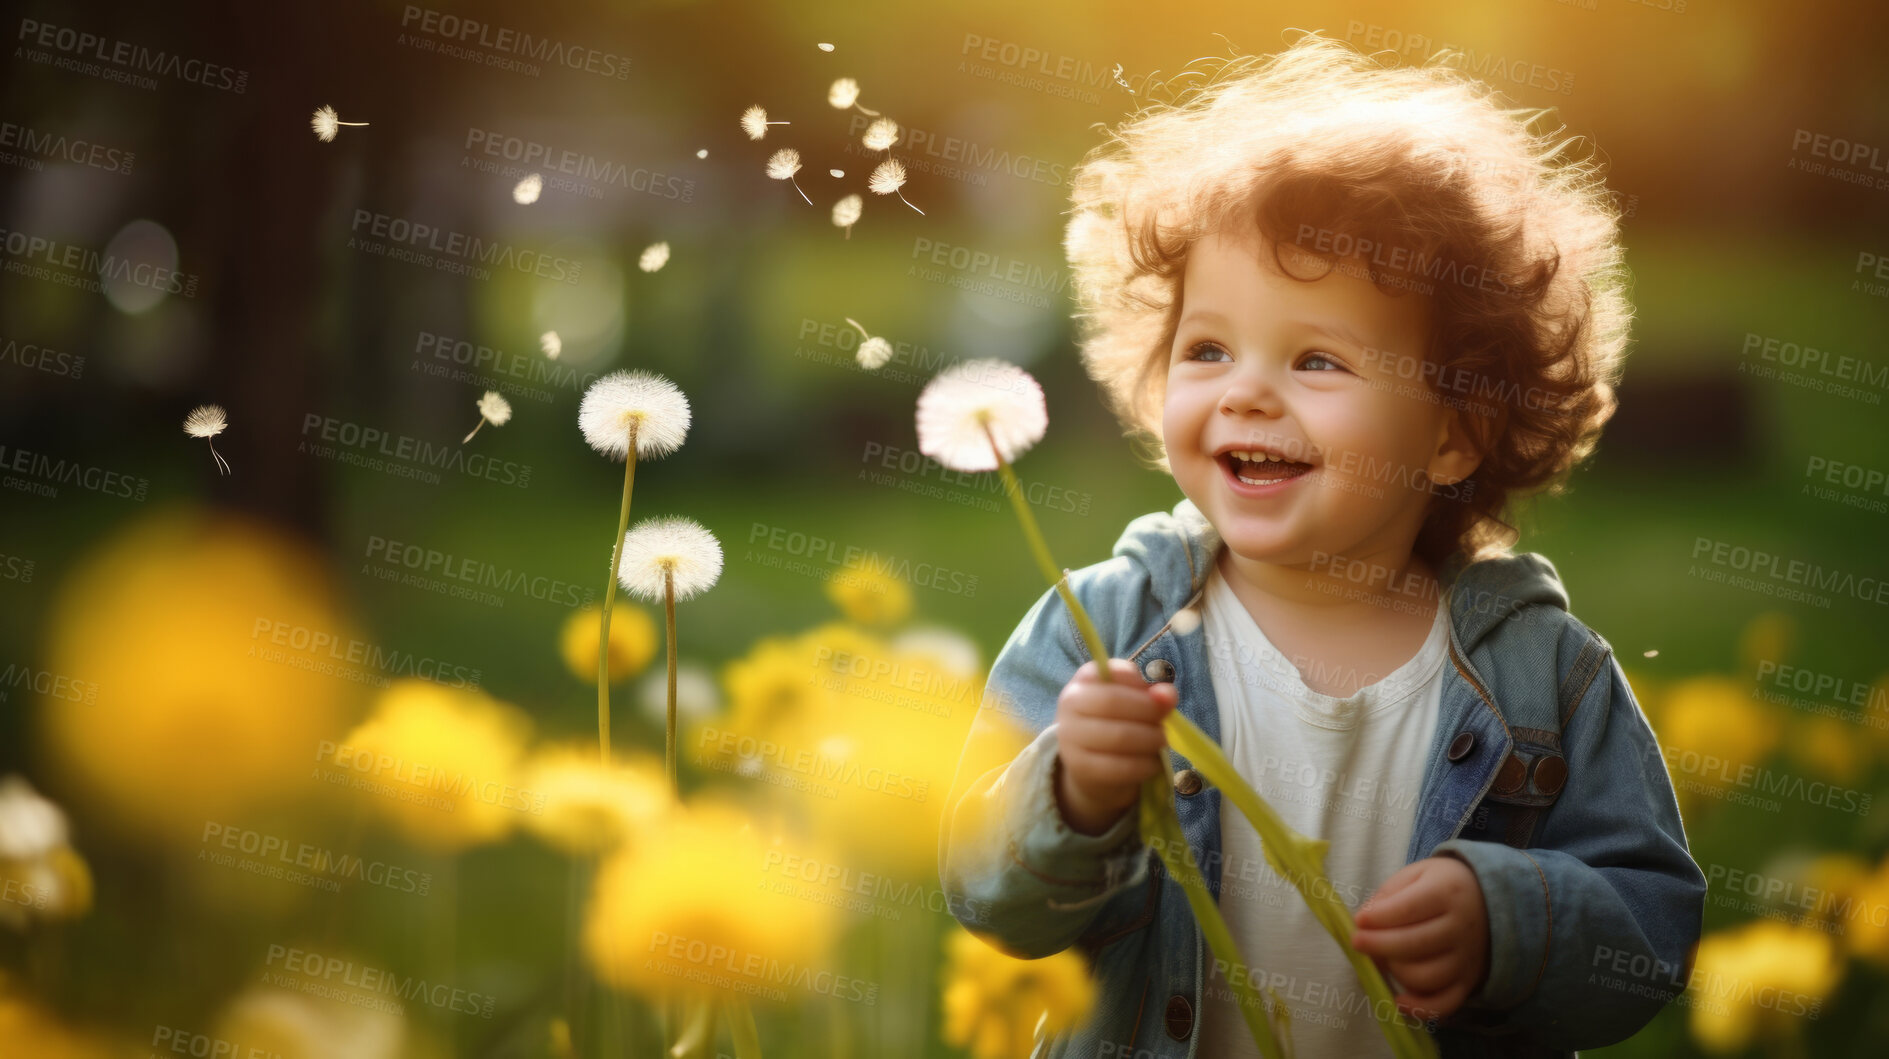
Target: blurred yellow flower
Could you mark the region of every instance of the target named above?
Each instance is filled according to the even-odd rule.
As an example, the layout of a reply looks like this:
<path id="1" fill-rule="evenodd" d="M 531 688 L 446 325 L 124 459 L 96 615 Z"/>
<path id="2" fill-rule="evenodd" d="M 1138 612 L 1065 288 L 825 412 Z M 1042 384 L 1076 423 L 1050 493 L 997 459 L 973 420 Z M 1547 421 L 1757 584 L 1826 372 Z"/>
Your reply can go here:
<path id="1" fill-rule="evenodd" d="M 622 602 L 615 602 L 612 607 L 609 674 L 612 684 L 619 683 L 643 670 L 654 656 L 659 640 L 655 622 L 648 612 Z M 594 686 L 598 667 L 599 628 L 602 613 L 601 606 L 591 605 L 574 612 L 564 622 L 560 636 L 560 652 L 567 670 L 587 685 Z"/>
<path id="2" fill-rule="evenodd" d="M 1671 685 L 1664 694 L 1658 736 L 1667 757 L 1668 768 L 1682 808 L 1691 808 L 1709 797 L 1698 788 L 1719 789 L 1735 786 L 1743 766 L 1757 767 L 1778 743 L 1784 725 L 1774 709 L 1751 698 L 1738 682 L 1722 676 L 1707 675 L 1688 678 Z"/>
<path id="3" fill-rule="evenodd" d="M 521 785 L 521 759 L 532 728 L 528 716 L 474 688 L 450 688 L 428 680 L 398 680 L 381 696 L 372 715 L 328 752 L 332 768 L 363 780 L 369 802 L 413 842 L 436 849 L 452 850 L 502 838 L 527 815 L 544 811 L 544 794 Z"/>
<path id="4" fill-rule="evenodd" d="M 0 1043 L 4 1043 L 6 1055 L 28 1057 L 35 1059 L 104 1059 L 132 1054 L 127 1050 L 108 1046 L 104 1040 L 94 1035 L 68 1028 L 50 1011 L 23 993 L 5 972 L 0 972 Z"/>
<path id="5" fill-rule="evenodd" d="M 101 804 L 103 819 L 143 842 L 195 837 L 207 819 L 245 819 L 258 804 L 313 793 L 308 771 L 318 742 L 357 717 L 365 688 L 331 670 L 358 641 L 334 602 L 322 560 L 303 546 L 262 524 L 226 514 L 174 509 L 143 520 L 97 549 L 62 585 L 49 617 L 46 659 L 32 677 L 46 688 L 38 704 L 39 729 L 62 787 Z"/>
<path id="6" fill-rule="evenodd" d="M 1762 919 L 1705 936 L 1699 943 L 1688 991 L 1691 1035 L 1706 1050 L 1724 1054 L 1749 1048 L 1755 1038 L 1776 1040 L 1794 1035 L 1805 1018 L 1816 1018 L 1844 972 L 1843 959 L 1832 936 L 1820 930 Z"/>
<path id="7" fill-rule="evenodd" d="M 837 571 L 826 583 L 826 593 L 847 619 L 863 625 L 889 625 L 898 623 L 910 614 L 913 606 L 912 592 L 908 584 L 886 570 L 876 568 L 856 558 Z"/>
<path id="8" fill-rule="evenodd" d="M 595 747 L 568 745 L 544 749 L 535 754 L 524 770 L 524 788 L 544 798 L 542 813 L 530 813 L 523 818 L 531 830 L 546 842 L 569 853 L 599 853 L 615 848 L 670 812 L 673 804 L 660 760 L 613 760 L 608 767 L 599 762 Z"/>
<path id="9" fill-rule="evenodd" d="M 1832 872 L 1826 883 L 1833 892 L 1831 919 L 1841 924 L 1843 938 L 1852 954 L 1883 968 L 1889 968 L 1889 856 L 1885 858 L 1872 869 L 1858 872 L 1853 869 L 1840 875 Z"/>
<path id="10" fill-rule="evenodd" d="M 1852 786 L 1872 757 L 1870 742 L 1860 738 L 1855 723 L 1835 717 L 1819 715 L 1801 718 L 1795 725 L 1795 733 L 1789 744 L 1791 755 L 1795 761 L 1814 773 L 1817 778 L 1842 786 Z"/>
<path id="11" fill-rule="evenodd" d="M 1795 623 L 1789 615 L 1781 612 L 1769 611 L 1757 615 L 1749 622 L 1741 634 L 1739 642 L 1740 674 L 1756 674 L 1761 663 L 1780 664 L 1789 653 L 1795 639 Z"/>
<path id="12" fill-rule="evenodd" d="M 968 932 L 958 930 L 949 936 L 943 1000 L 946 1042 L 969 1050 L 974 1059 L 1017 1059 L 1031 1054 L 1040 1023 L 1045 1039 L 1076 1025 L 1092 1010 L 1096 989 L 1083 959 L 1072 949 L 1036 961 L 1011 958 Z"/>
<path id="13" fill-rule="evenodd" d="M 405 1039 L 404 1019 L 390 1011 L 315 997 L 286 989 L 258 986 L 236 997 L 223 1012 L 214 1035 L 215 1043 L 229 1042 L 240 1056 L 267 1056 L 276 1059 L 411 1059 L 419 1053 Z"/>
<path id="14" fill-rule="evenodd" d="M 646 837 L 605 860 L 598 873 L 583 928 L 584 952 L 600 979 L 617 988 L 653 996 L 731 991 L 742 995 L 796 984 L 820 992 L 819 982 L 833 984 L 835 999 L 862 1000 L 860 996 L 842 994 L 832 976 L 844 974 L 823 964 L 836 919 L 829 903 L 802 896 L 782 867 L 786 857 L 774 838 L 763 835 L 741 810 L 720 802 L 704 801 L 679 809 L 651 828 Z M 846 992 L 854 992 L 859 983 L 849 978 Z"/>

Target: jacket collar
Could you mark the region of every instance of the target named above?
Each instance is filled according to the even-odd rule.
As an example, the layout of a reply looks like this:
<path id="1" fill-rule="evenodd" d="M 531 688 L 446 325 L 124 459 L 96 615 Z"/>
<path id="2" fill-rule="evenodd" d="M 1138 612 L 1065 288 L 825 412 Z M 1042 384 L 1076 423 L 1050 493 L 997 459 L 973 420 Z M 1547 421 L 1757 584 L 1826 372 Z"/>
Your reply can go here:
<path id="1" fill-rule="evenodd" d="M 1438 572 L 1439 581 L 1448 591 L 1453 638 L 1465 653 L 1474 648 L 1488 633 L 1523 606 L 1539 602 L 1567 610 L 1568 598 L 1551 561 L 1536 553 L 1523 553 L 1467 562 L 1459 551 Z M 1204 588 L 1223 542 L 1217 531 L 1190 499 L 1183 498 L 1170 512 L 1152 512 L 1130 521 L 1113 548 L 1113 555 L 1131 558 L 1149 571 L 1151 588 L 1165 616 L 1192 604 Z"/>

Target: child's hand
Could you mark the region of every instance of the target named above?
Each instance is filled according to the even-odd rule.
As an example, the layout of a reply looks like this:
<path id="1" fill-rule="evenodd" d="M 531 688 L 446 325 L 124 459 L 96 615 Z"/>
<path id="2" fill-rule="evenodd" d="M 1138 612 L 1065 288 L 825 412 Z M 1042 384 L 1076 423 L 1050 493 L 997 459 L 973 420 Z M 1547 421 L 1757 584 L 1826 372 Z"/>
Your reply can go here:
<path id="1" fill-rule="evenodd" d="M 1178 701 L 1177 691 L 1171 682 L 1148 686 L 1130 662 L 1110 660 L 1111 683 L 1103 683 L 1093 660 L 1080 667 L 1058 697 L 1056 720 L 1060 768 L 1055 792 L 1064 818 L 1077 832 L 1094 835 L 1109 829 L 1137 799 L 1141 783 L 1166 769 L 1158 750 L 1166 744 L 1160 723 Z"/>
<path id="2" fill-rule="evenodd" d="M 1484 897 L 1472 868 L 1454 857 L 1430 857 L 1406 865 L 1388 878 L 1355 914 L 1354 948 L 1371 957 L 1383 973 L 1396 979 L 1398 1009 L 1422 1019 L 1439 1018 L 1456 1010 L 1480 985 L 1487 972 L 1488 934 Z"/>

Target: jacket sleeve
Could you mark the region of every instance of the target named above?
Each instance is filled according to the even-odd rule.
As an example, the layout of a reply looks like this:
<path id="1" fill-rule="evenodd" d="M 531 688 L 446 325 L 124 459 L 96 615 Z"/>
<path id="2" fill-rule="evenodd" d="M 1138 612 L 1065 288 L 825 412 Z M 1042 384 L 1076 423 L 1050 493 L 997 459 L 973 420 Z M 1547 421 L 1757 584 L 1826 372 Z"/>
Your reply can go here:
<path id="1" fill-rule="evenodd" d="M 1062 600 L 1051 590 L 1038 600 L 996 658 L 944 809 L 939 858 L 942 888 L 959 921 L 1007 953 L 1034 959 L 1065 950 L 1079 937 L 1111 895 L 1146 878 L 1148 864 L 1133 808 L 1103 834 L 1088 836 L 1071 829 L 1062 818 L 1054 797 L 1058 760 L 1054 717 L 1059 693 L 1088 656 Z"/>
<path id="2" fill-rule="evenodd" d="M 1563 728 L 1569 778 L 1556 803 L 1540 818 L 1536 848 L 1521 849 L 1486 841 L 1454 839 L 1438 844 L 1436 854 L 1458 857 L 1472 868 L 1483 892 L 1489 927 L 1488 977 L 1461 1010 L 1443 1023 L 1489 1032 L 1521 1032 L 1550 1048 L 1575 1049 L 1613 1044 L 1634 1034 L 1685 988 L 1702 923 L 1706 881 L 1688 848 L 1671 782 L 1657 741 L 1610 650 L 1607 664 L 1610 680 L 1596 680 Z"/>

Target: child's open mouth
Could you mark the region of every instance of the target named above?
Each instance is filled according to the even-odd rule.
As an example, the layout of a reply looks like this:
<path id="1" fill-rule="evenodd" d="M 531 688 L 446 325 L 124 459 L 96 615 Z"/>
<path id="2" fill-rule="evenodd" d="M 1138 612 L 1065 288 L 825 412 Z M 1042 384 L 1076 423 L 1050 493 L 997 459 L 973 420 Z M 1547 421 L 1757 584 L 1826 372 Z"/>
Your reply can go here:
<path id="1" fill-rule="evenodd" d="M 1257 450 L 1222 452 L 1217 459 L 1234 482 L 1247 487 L 1258 488 L 1277 486 L 1301 476 L 1313 469 L 1313 465 Z"/>

